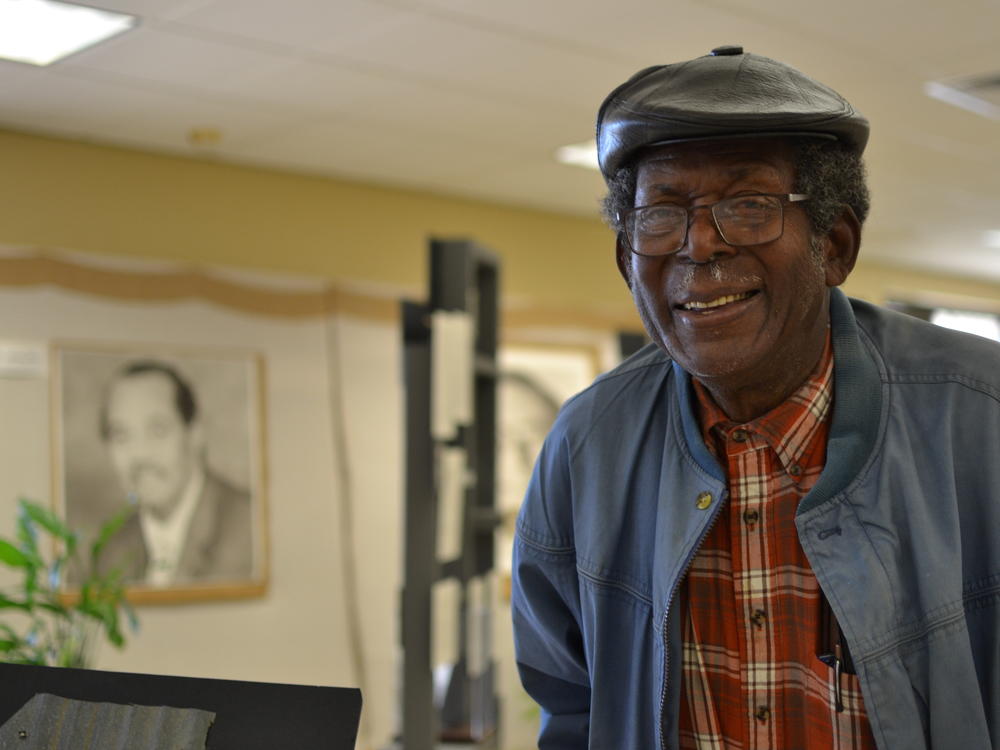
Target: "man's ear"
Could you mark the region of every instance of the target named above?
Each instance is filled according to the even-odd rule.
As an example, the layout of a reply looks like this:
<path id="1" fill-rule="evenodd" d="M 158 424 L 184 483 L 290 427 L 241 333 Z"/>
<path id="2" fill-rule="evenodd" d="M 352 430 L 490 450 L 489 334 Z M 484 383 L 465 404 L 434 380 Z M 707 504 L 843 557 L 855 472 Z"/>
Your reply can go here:
<path id="1" fill-rule="evenodd" d="M 630 266 L 631 256 L 631 252 L 626 245 L 624 234 L 619 232 L 616 239 L 616 260 L 619 271 L 626 283 L 630 291 L 632 286 Z"/>
<path id="2" fill-rule="evenodd" d="M 859 253 L 861 237 L 861 224 L 852 208 L 846 205 L 823 240 L 823 253 L 826 271 L 826 286 L 831 287 L 842 285 L 854 267 Z"/>

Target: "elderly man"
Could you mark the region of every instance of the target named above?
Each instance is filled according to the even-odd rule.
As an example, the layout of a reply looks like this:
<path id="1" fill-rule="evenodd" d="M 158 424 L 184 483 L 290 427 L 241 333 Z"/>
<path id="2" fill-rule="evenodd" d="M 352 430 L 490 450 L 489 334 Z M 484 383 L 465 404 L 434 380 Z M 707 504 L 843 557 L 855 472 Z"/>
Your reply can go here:
<path id="1" fill-rule="evenodd" d="M 205 466 L 204 435 L 193 390 L 173 366 L 157 361 L 136 361 L 119 371 L 109 386 L 101 416 L 101 432 L 122 487 L 138 505 L 138 512 L 108 544 L 105 559 L 109 565 L 123 565 L 128 579 L 155 587 L 203 582 L 242 581 L 253 576 L 253 541 L 251 503 L 247 492 L 232 485 Z"/>
<path id="2" fill-rule="evenodd" d="M 653 343 L 566 404 L 542 450 L 517 524 L 513 604 L 517 657 L 524 686 L 542 707 L 541 748 L 758 748 L 874 748 L 894 750 L 1000 747 L 1000 460 L 1000 346 L 850 300 L 837 289 L 854 267 L 869 202 L 861 160 L 869 125 L 839 94 L 782 63 L 725 46 L 694 60 L 642 70 L 607 96 L 597 118 L 600 165 L 609 187 L 605 214 L 617 234 L 617 262 Z"/>

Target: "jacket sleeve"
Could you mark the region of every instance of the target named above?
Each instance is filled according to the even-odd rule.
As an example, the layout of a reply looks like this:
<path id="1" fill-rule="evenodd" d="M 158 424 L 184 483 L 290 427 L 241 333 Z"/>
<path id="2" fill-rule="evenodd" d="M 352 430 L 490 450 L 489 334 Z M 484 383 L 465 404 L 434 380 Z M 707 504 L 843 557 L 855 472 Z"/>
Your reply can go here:
<path id="1" fill-rule="evenodd" d="M 588 746 L 591 690 L 582 634 L 580 596 L 573 543 L 571 486 L 564 442 L 551 436 L 539 457 L 519 518 L 513 556 L 512 612 L 517 663 L 524 688 L 541 707 L 542 719 L 539 740 L 539 750 L 585 750 Z"/>

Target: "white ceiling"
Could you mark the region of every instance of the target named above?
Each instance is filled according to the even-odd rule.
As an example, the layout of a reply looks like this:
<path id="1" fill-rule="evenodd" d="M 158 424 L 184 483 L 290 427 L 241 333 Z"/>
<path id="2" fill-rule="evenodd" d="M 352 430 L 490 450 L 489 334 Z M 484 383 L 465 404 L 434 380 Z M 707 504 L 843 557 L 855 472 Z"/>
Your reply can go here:
<path id="1" fill-rule="evenodd" d="M 985 232 L 1000 230 L 1000 122 L 927 98 L 924 82 L 1000 71 L 1000 0 L 617 0 L 102 0 L 96 5 L 141 16 L 139 28 L 46 68 L 0 62 L 0 127 L 388 184 L 593 216 L 603 186 L 598 173 L 554 162 L 556 147 L 592 139 L 594 114 L 605 93 L 641 67 L 698 56 L 721 44 L 740 44 L 750 51 L 787 61 L 840 91 L 873 122 L 869 162 L 875 203 L 863 250 L 868 257 L 946 272 L 1000 280 L 1000 248 L 986 247 Z M 191 128 L 216 128 L 224 135 L 218 145 L 198 148 L 186 140 Z"/>

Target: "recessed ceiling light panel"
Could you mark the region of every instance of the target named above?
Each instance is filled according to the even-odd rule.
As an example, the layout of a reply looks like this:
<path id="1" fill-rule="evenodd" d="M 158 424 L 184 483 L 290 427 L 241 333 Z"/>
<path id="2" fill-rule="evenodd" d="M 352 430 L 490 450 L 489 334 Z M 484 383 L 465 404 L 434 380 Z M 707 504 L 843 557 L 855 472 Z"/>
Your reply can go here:
<path id="1" fill-rule="evenodd" d="M 556 150 L 556 158 L 559 162 L 592 169 L 599 170 L 596 141 L 589 141 L 584 143 L 562 146 Z"/>
<path id="2" fill-rule="evenodd" d="M 930 81 L 925 84 L 925 92 L 928 96 L 991 119 L 1000 119 L 1000 74 L 994 73 L 973 76 L 947 81 Z"/>
<path id="3" fill-rule="evenodd" d="M 0 0 L 0 58 L 41 66 L 49 65 L 73 53 L 128 30 L 136 24 L 137 17 L 54 0 Z"/>

